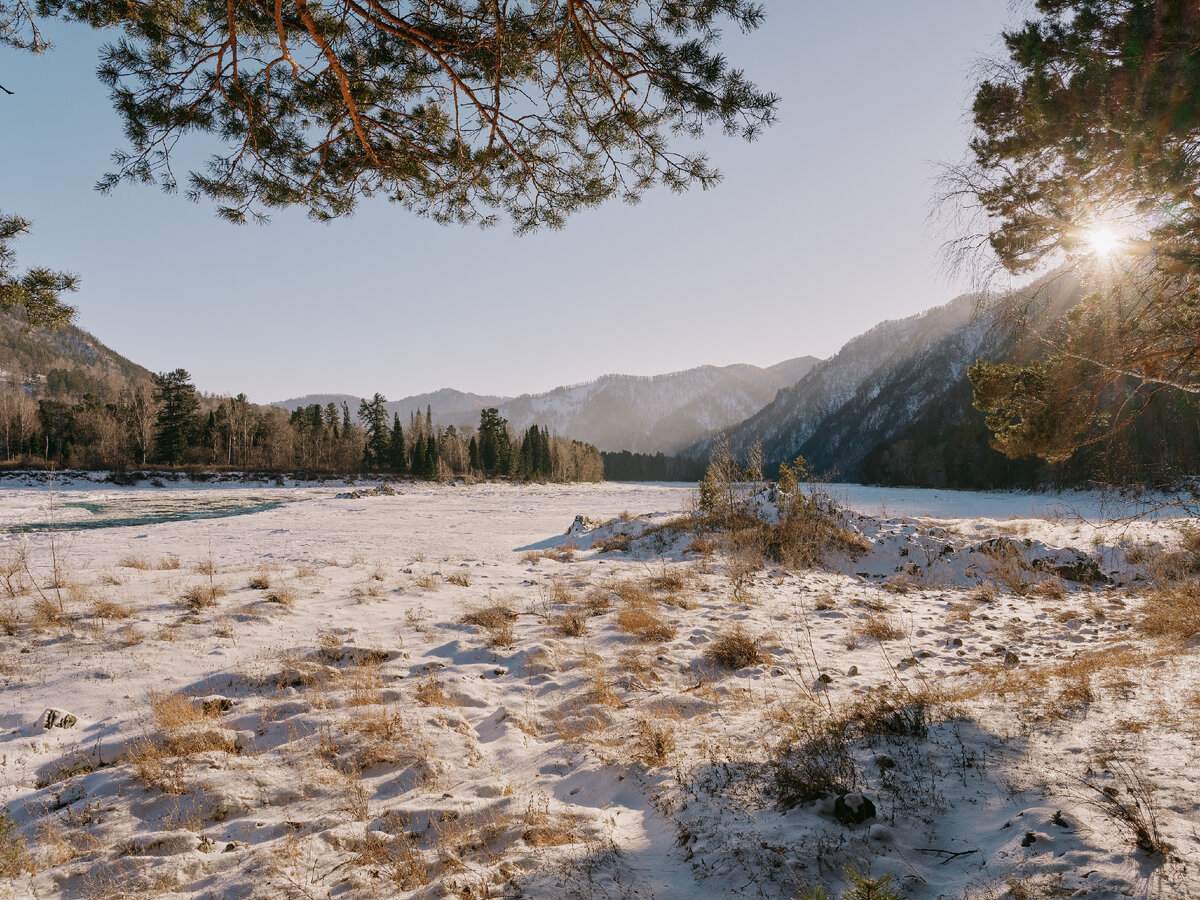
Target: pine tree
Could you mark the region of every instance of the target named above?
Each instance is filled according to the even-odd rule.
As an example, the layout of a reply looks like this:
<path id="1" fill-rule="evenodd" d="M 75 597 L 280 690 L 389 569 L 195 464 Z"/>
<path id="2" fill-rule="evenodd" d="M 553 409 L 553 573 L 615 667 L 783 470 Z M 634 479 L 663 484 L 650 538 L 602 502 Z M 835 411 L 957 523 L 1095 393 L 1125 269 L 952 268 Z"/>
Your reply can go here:
<path id="1" fill-rule="evenodd" d="M 394 413 L 389 448 L 389 458 L 392 471 L 398 474 L 403 474 L 407 469 L 407 457 L 404 433 L 397 413 Z"/>
<path id="2" fill-rule="evenodd" d="M 426 463 L 425 459 L 426 451 L 426 444 L 419 434 L 413 437 L 412 448 L 411 473 L 414 478 L 423 478 L 426 470 Z"/>
<path id="3" fill-rule="evenodd" d="M 652 0 L 580 4 L 587 14 L 567 14 L 558 0 L 482 4 L 475 0 L 442 0 L 436 3 L 218 3 L 38 2 L 0 3 L 0 45 L 38 52 L 48 45 L 39 32 L 38 14 L 120 33 L 120 40 L 105 46 L 99 65 L 130 144 L 101 183 L 108 188 L 129 179 L 177 188 L 176 168 L 191 154 L 185 134 L 216 151 L 216 158 L 186 178 L 191 196 L 211 198 L 221 216 L 237 223 L 279 207 L 298 206 L 320 221 L 353 213 L 359 197 L 379 193 L 438 221 L 493 223 L 498 210 L 510 216 L 518 230 L 561 226 L 570 213 L 618 197 L 632 200 L 659 183 L 677 190 L 715 185 L 720 175 L 689 141 L 710 126 L 751 140 L 773 121 L 777 96 L 758 90 L 739 67 L 728 64 L 721 34 L 726 26 L 751 32 L 764 20 L 758 0 Z M 275 64 L 293 60 L 284 78 Z"/>
<path id="4" fill-rule="evenodd" d="M 432 480 L 436 479 L 438 472 L 439 457 L 436 439 L 431 429 L 426 435 L 424 459 L 425 466 L 423 475 L 427 480 Z"/>
<path id="5" fill-rule="evenodd" d="M 182 462 L 185 451 L 195 429 L 195 415 L 199 407 L 199 400 L 190 375 L 186 370 L 181 368 L 168 373 L 161 373 L 155 376 L 156 393 L 155 398 L 159 406 L 155 422 L 156 447 L 159 461 L 169 465 L 176 465 Z"/>
<path id="6" fill-rule="evenodd" d="M 390 456 L 391 433 L 388 427 L 385 404 L 387 399 L 376 392 L 371 401 L 361 400 L 357 416 L 367 432 L 367 440 L 364 452 L 364 463 L 368 469 L 379 470 L 388 464 Z"/>
<path id="7" fill-rule="evenodd" d="M 476 437 L 472 435 L 469 442 L 468 451 L 469 465 L 471 469 L 477 471 L 482 470 L 482 465 L 480 457 L 479 445 Z"/>

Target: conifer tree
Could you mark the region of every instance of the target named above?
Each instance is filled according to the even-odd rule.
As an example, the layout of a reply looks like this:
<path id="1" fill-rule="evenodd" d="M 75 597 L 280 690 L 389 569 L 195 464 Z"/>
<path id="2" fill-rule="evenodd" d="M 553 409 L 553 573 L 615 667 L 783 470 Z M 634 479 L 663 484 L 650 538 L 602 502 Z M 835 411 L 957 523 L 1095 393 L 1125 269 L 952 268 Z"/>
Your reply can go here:
<path id="1" fill-rule="evenodd" d="M 364 463 L 368 469 L 378 470 L 389 464 L 390 456 L 391 433 L 389 429 L 386 414 L 386 398 L 376 392 L 371 401 L 361 400 L 357 416 L 367 432 L 367 440 L 364 452 Z"/>
<path id="2" fill-rule="evenodd" d="M 175 149 L 186 134 L 217 152 L 187 178 L 190 196 L 212 198 L 221 216 L 236 222 L 294 204 L 319 220 L 350 214 L 361 196 L 381 195 L 441 222 L 493 222 L 498 211 L 508 214 L 518 230 L 561 226 L 568 214 L 615 197 L 634 199 L 657 183 L 675 190 L 716 184 L 720 174 L 687 142 L 711 126 L 751 140 L 772 122 L 777 101 L 728 63 L 721 41 L 724 25 L 753 31 L 764 18 L 756 0 L 601 2 L 441 0 L 437 3 L 173 2 L 23 0 L 0 3 L 0 44 L 36 52 L 49 47 L 38 31 L 39 13 L 120 33 L 103 49 L 100 69 L 131 146 L 115 154 L 115 169 L 100 182 L 106 189 L 124 180 L 158 182 L 169 191 L 177 190 Z"/>
<path id="3" fill-rule="evenodd" d="M 390 439 L 389 456 L 392 471 L 398 474 L 403 474 L 407 469 L 407 457 L 404 433 L 397 413 L 394 413 Z"/>
<path id="4" fill-rule="evenodd" d="M 176 465 L 183 461 L 184 454 L 195 427 L 194 418 L 200 404 L 190 374 L 181 368 L 168 373 L 161 373 L 155 376 L 156 393 L 155 399 L 159 406 L 155 421 L 155 435 L 158 461 L 171 465 Z"/>
<path id="5" fill-rule="evenodd" d="M 480 457 L 479 445 L 476 437 L 472 434 L 468 446 L 468 455 L 470 468 L 477 471 L 482 470 L 482 465 Z"/>
<path id="6" fill-rule="evenodd" d="M 413 437 L 412 446 L 411 473 L 414 478 L 423 478 L 426 470 L 426 443 L 418 433 Z"/>
<path id="7" fill-rule="evenodd" d="M 425 445 L 424 461 L 425 465 L 423 473 L 423 477 L 429 480 L 437 479 L 439 458 L 437 443 L 435 436 L 431 428 L 426 436 Z"/>

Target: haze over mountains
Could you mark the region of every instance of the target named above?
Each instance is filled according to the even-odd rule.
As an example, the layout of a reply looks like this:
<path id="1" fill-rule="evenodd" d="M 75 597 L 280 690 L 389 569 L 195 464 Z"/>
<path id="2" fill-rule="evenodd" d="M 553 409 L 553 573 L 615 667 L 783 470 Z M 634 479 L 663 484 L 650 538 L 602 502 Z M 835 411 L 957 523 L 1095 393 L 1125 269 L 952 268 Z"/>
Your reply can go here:
<path id="1" fill-rule="evenodd" d="M 781 390 L 790 387 L 820 361 L 805 355 L 764 368 L 742 363 L 720 367 L 708 365 L 664 375 L 642 376 L 611 374 L 583 384 L 559 387 L 545 393 L 506 397 L 474 394 L 448 389 L 393 400 L 386 405 L 389 411 L 398 413 L 406 424 L 408 413 L 432 408 L 436 422 L 461 428 L 478 426 L 480 409 L 494 406 L 519 431 L 535 423 L 549 428 L 551 432 L 594 444 L 598 449 L 673 454 L 717 430 L 733 427 L 762 408 Z M 307 405 L 348 402 L 354 412 L 360 398 L 341 394 L 320 394 L 290 399 L 272 404 L 290 410 Z"/>

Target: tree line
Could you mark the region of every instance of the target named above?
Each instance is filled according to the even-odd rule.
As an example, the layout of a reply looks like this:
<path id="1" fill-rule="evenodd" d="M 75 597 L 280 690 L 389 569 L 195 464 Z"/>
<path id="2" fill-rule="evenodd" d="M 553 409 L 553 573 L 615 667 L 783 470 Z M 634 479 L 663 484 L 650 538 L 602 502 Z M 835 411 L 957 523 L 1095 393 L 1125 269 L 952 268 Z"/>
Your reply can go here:
<path id="1" fill-rule="evenodd" d="M 72 377 L 69 370 L 49 372 L 36 395 L 21 383 L 0 391 L 0 457 L 9 465 L 53 465 L 79 468 L 124 470 L 150 466 L 240 469 L 246 471 L 300 471 L 318 474 L 384 473 L 437 481 L 458 477 L 503 478 L 537 481 L 599 481 L 605 476 L 602 454 L 589 444 L 556 436 L 536 424 L 518 433 L 496 409 L 482 409 L 478 430 L 443 427 L 434 422 L 432 409 L 410 413 L 406 427 L 397 414 L 386 411 L 386 398 L 378 393 L 353 409 L 349 403 L 305 406 L 292 411 L 252 404 L 243 393 L 230 397 L 206 396 L 197 391 L 186 369 L 154 375 L 151 385 L 136 383 L 73 394 L 70 387 L 99 387 Z"/>

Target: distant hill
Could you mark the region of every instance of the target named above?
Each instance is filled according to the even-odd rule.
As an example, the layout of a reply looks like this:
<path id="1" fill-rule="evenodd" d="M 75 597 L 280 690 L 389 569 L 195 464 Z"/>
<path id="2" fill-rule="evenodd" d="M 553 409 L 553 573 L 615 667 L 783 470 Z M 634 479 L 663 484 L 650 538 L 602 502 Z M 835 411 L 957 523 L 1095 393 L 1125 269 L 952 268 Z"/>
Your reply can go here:
<path id="1" fill-rule="evenodd" d="M 45 383 L 51 372 L 56 374 L 55 383 L 64 388 L 64 392 L 81 394 L 86 391 L 102 394 L 113 392 L 133 383 L 151 383 L 152 377 L 150 371 L 117 353 L 89 333 L 71 324 L 55 331 L 35 329 L 26 332 L 24 318 L 10 311 L 0 310 L 0 384 L 30 388 Z"/>
<path id="2" fill-rule="evenodd" d="M 477 395 L 449 389 L 393 400 L 386 405 L 406 419 L 408 413 L 432 407 L 436 421 L 459 428 L 478 425 L 480 409 L 494 406 L 519 431 L 537 422 L 553 432 L 591 443 L 603 450 L 674 453 L 715 430 L 734 425 L 769 402 L 782 389 L 787 388 L 820 361 L 813 357 L 798 357 L 765 369 L 753 365 L 707 366 L 656 376 L 607 375 L 583 384 L 556 388 L 545 393 L 508 397 Z M 290 410 L 304 405 L 349 402 L 355 409 L 360 398 L 331 394 L 296 398 L 272 404 Z"/>

